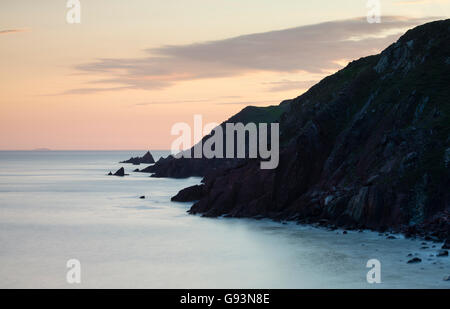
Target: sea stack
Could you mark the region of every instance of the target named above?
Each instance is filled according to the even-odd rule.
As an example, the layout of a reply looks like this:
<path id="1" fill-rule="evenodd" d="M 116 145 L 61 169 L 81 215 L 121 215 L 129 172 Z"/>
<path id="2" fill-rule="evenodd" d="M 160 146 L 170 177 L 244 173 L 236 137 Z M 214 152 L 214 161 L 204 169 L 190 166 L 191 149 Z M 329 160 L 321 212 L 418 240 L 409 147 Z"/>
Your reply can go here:
<path id="1" fill-rule="evenodd" d="M 113 175 L 115 176 L 119 176 L 122 177 L 126 175 L 125 172 L 124 168 L 122 167 L 116 171 Z M 110 174 L 112 173 L 108 174 L 108 175 L 112 175 Z"/>
<path id="2" fill-rule="evenodd" d="M 155 163 L 154 159 L 150 151 L 148 151 L 141 157 L 132 157 L 128 160 L 120 162 L 121 163 L 130 163 L 135 165 L 144 164 L 150 164 Z"/>

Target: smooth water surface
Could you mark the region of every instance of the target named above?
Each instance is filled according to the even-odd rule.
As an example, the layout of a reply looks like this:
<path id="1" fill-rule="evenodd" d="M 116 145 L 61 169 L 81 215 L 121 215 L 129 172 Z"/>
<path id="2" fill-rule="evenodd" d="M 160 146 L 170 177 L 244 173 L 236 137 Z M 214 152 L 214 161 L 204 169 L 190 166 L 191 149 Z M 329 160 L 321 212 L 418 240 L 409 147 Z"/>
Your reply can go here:
<path id="1" fill-rule="evenodd" d="M 200 177 L 179 180 L 150 178 L 148 174 L 132 173 L 138 166 L 117 163 L 132 156 L 143 155 L 145 151 L 42 151 L 26 152 L 4 151 L 0 153 L 0 287 L 7 288 L 213 288 L 450 288 L 450 283 L 442 280 L 450 274 L 450 258 L 434 256 L 441 245 L 428 242 L 429 249 L 421 249 L 423 241 L 403 239 L 388 240 L 374 232 L 349 232 L 346 236 L 340 231 L 330 231 L 291 223 L 283 224 L 267 220 L 227 219 L 209 219 L 186 214 L 191 203 L 172 203 L 169 198 L 183 188 L 200 182 Z M 81 285 L 71 285 L 66 282 L 66 261 L 77 258 L 81 264 Z M 374 258 L 381 262 L 382 284 L 368 284 L 366 278 L 368 260 Z M 130 175 L 125 177 L 105 176 L 110 171 L 114 172 L 122 165 Z M 416 254 L 424 260 L 418 264 L 407 264 L 409 253 Z M 155 160 L 168 152 L 154 151 Z"/>

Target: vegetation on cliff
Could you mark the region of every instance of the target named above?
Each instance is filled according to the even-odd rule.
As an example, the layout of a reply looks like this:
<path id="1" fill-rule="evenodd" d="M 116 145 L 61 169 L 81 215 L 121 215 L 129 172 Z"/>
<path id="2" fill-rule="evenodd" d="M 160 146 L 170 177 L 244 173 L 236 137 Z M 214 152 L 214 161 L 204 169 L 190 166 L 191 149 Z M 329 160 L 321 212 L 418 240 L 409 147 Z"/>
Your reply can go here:
<path id="1" fill-rule="evenodd" d="M 426 24 L 410 30 L 380 54 L 359 59 L 348 64 L 345 68 L 321 81 L 304 94 L 277 107 L 270 107 L 270 112 L 262 113 L 260 109 L 246 108 L 233 119 L 244 118 L 246 122 L 261 122 L 269 118 L 280 123 L 281 154 L 279 167 L 273 170 L 260 170 L 257 160 L 245 160 L 225 167 L 219 163 L 202 171 L 204 178 L 203 196 L 192 206 L 190 213 L 201 213 L 207 216 L 264 217 L 295 220 L 303 222 L 323 222 L 348 227 L 382 229 L 400 227 L 409 233 L 425 230 L 432 230 L 436 238 L 449 237 L 450 184 L 450 71 L 450 19 Z"/>

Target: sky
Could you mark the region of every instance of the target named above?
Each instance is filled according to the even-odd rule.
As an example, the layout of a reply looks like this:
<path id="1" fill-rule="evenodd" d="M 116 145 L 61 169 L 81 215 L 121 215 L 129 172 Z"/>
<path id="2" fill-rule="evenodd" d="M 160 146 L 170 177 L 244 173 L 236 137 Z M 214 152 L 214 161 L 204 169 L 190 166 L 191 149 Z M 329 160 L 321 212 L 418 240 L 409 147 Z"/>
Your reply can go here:
<path id="1" fill-rule="evenodd" d="M 67 0 L 0 0 L 0 150 L 26 150 L 40 148 L 67 150 L 168 149 L 175 137 L 170 134 L 172 125 L 180 121 L 192 125 L 195 113 L 202 115 L 204 123 L 213 122 L 220 123 L 248 105 L 263 106 L 279 104 L 282 100 L 297 97 L 322 78 L 344 67 L 349 61 L 380 52 L 408 29 L 433 20 L 450 18 L 450 0 L 380 0 L 381 23 L 367 23 L 369 9 L 365 0 L 183 0 L 81 0 L 81 23 L 67 23 Z"/>

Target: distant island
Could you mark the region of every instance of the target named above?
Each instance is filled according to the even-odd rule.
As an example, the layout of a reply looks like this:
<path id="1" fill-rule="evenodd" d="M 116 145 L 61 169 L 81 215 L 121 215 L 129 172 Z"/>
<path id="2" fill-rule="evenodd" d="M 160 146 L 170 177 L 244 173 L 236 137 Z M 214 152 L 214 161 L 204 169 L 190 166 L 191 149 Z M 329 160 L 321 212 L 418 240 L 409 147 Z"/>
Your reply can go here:
<path id="1" fill-rule="evenodd" d="M 47 148 L 36 148 L 34 149 L 30 150 L 32 151 L 53 151 L 51 149 Z"/>

